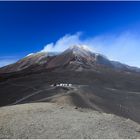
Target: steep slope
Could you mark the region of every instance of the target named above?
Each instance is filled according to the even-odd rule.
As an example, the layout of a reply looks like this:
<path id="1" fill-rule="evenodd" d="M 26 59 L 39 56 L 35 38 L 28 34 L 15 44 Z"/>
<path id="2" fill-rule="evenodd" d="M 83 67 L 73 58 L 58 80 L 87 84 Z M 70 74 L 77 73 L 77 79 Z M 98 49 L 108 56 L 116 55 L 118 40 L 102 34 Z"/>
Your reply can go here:
<path id="1" fill-rule="evenodd" d="M 74 45 L 76 46 L 73 46 L 69 48 L 59 55 L 57 56 L 49 62 L 47 68 L 60 67 L 65 66 L 66 69 L 68 67 L 69 70 L 77 70 L 78 68 L 87 69 L 92 69 L 97 65 L 104 65 L 109 67 L 113 66 L 111 62 L 106 58 L 103 56 L 99 54 L 94 53 L 89 50 L 84 46 L 78 45 Z"/>
<path id="2" fill-rule="evenodd" d="M 5 73 L 16 72 L 32 67 L 30 66 L 38 65 L 40 66 L 44 64 L 48 63 L 49 59 L 55 55 L 56 54 L 44 52 L 40 52 L 38 53 L 37 53 L 29 55 L 15 63 L 4 67 L 0 69 L 0 73 Z"/>
<path id="3" fill-rule="evenodd" d="M 36 72 L 39 70 L 51 69 L 56 70 L 72 70 L 76 71 L 89 70 L 97 70 L 107 68 L 124 71 L 133 72 L 140 72 L 140 70 L 139 68 L 131 67 L 127 65 L 115 61 L 111 61 L 101 54 L 95 53 L 89 50 L 86 46 L 82 45 L 76 45 L 72 46 L 63 52 L 59 54 L 53 53 L 49 53 L 43 52 L 34 54 L 26 57 L 13 64 L 10 65 L 2 68 L 0 69 L 0 73 L 4 73 L 17 72 L 24 70 L 24 71 L 28 72 L 28 69 L 31 72 Z"/>

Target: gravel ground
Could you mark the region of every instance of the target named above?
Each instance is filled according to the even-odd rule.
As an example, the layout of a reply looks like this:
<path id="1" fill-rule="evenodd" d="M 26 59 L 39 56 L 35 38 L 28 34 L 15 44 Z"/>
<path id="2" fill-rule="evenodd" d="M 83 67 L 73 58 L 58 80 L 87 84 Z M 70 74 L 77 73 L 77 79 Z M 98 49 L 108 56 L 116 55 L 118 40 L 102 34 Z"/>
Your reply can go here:
<path id="1" fill-rule="evenodd" d="M 76 108 L 72 106 L 64 106 L 58 105 L 54 103 L 30 103 L 32 104 L 17 105 L 6 107 L 0 107 L 0 138 L 12 138 L 16 139 L 23 138 L 29 138 L 33 139 L 38 138 L 58 138 L 56 139 L 63 138 L 76 138 L 74 139 L 81 138 L 124 138 L 140 138 L 140 125 L 129 119 L 127 119 L 110 114 L 102 113 L 95 111 L 86 109 Z"/>

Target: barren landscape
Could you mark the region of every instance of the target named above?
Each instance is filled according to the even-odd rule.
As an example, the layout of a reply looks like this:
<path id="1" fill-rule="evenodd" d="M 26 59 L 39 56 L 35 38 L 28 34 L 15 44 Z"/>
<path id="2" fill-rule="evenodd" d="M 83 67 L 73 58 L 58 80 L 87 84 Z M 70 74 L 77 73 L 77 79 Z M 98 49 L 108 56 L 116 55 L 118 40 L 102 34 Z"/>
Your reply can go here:
<path id="1" fill-rule="evenodd" d="M 113 61 L 111 61 L 99 54 L 95 54 L 86 50 L 80 46 L 74 46 L 60 54 L 49 56 L 45 53 L 41 54 L 35 54 L 27 57 L 15 63 L 0 69 L 0 138 L 140 138 L 140 109 L 139 111 L 140 103 L 140 75 L 139 68 L 132 67 Z"/>
<path id="2" fill-rule="evenodd" d="M 16 139 L 23 138 L 34 138 L 32 139 L 39 138 L 58 138 L 64 139 L 68 138 L 72 139 L 73 138 L 77 139 L 82 138 L 82 139 L 93 138 L 115 138 L 113 139 L 120 138 L 140 138 L 140 125 L 134 122 L 129 119 L 122 118 L 115 115 L 103 113 L 97 111 L 89 110 L 91 109 L 76 108 L 72 106 L 60 105 L 53 103 L 30 103 L 32 104 L 16 105 L 8 107 L 2 107 L 0 110 L 0 138 L 12 138 Z"/>
<path id="3" fill-rule="evenodd" d="M 0 139 L 140 139 L 140 1 L 93 1 L 69 1 L 71 0 L 55 1 L 46 0 L 40 1 L 27 1 L 12 0 L 0 2 Z"/>

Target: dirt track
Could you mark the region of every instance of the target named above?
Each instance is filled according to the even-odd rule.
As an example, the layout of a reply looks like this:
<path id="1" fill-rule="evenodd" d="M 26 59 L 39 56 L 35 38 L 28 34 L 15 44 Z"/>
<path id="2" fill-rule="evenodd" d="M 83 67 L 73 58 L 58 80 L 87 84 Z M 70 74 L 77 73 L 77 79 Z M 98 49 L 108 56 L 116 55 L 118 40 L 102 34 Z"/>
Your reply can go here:
<path id="1" fill-rule="evenodd" d="M 140 125 L 128 119 L 123 118 L 115 115 L 103 113 L 100 113 L 96 111 L 86 109 L 74 108 L 74 106 L 65 106 L 57 105 L 53 103 L 34 103 L 30 104 L 18 105 L 8 107 L 4 107 L 0 108 L 0 138 L 140 138 Z"/>

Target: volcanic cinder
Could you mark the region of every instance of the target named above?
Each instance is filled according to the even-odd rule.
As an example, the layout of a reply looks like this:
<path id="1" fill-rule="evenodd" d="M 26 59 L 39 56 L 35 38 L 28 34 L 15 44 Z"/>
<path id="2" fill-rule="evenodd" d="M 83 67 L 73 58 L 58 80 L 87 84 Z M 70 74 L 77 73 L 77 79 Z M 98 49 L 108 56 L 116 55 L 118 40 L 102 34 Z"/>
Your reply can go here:
<path id="1" fill-rule="evenodd" d="M 76 45 L 69 48 L 61 53 L 52 53 L 42 52 L 30 55 L 24 58 L 13 64 L 4 67 L 0 69 L 0 104 L 1 108 L 0 112 L 6 110 L 13 108 L 17 107 L 19 111 L 18 104 L 23 104 L 19 106 L 31 105 L 28 103 L 43 104 L 39 102 L 44 102 L 49 105 L 54 104 L 62 107 L 61 110 L 66 110 L 66 108 L 72 108 L 79 111 L 79 109 L 85 112 L 94 112 L 111 114 L 116 115 L 125 119 L 129 119 L 136 122 L 138 127 L 139 127 L 138 123 L 140 123 L 140 69 L 123 64 L 115 61 L 111 61 L 107 58 L 101 54 L 95 53 L 89 50 L 83 45 Z M 88 133 L 81 137 L 79 136 L 71 137 L 67 135 L 63 135 L 59 137 L 57 133 L 54 137 L 45 134 L 44 137 L 53 138 L 73 138 L 84 138 L 86 135 L 88 139 Z M 3 131 L 1 137 L 11 137 Z M 124 136 L 119 136 L 114 134 L 115 138 L 129 138 Z M 14 135 L 13 138 L 26 138 L 26 136 L 20 137 L 22 136 Z M 107 137 L 105 134 L 102 138 L 110 138 L 114 135 Z M 136 134 L 134 138 L 139 138 L 140 138 L 139 134 Z M 90 134 L 90 138 L 99 138 L 101 137 L 95 137 Z M 36 138 L 36 136 L 31 136 L 28 138 Z M 15 129 L 14 132 L 12 131 L 15 135 Z M 26 103 L 29 104 L 22 105 Z"/>

